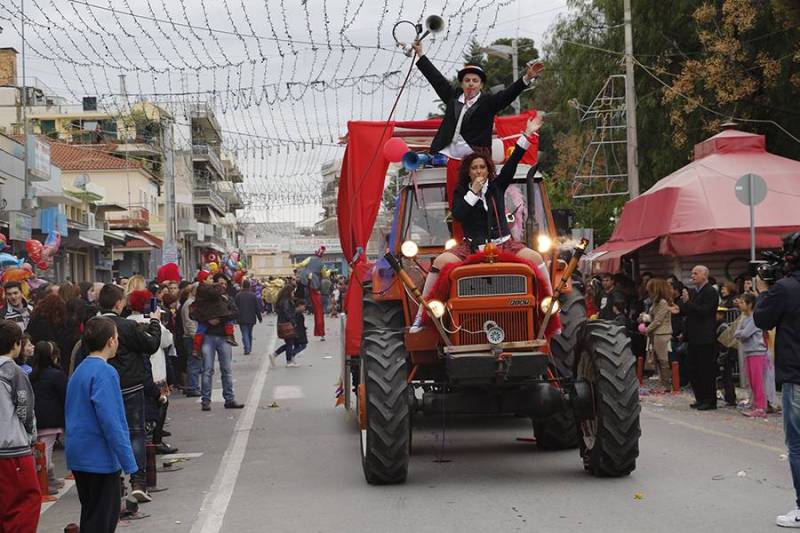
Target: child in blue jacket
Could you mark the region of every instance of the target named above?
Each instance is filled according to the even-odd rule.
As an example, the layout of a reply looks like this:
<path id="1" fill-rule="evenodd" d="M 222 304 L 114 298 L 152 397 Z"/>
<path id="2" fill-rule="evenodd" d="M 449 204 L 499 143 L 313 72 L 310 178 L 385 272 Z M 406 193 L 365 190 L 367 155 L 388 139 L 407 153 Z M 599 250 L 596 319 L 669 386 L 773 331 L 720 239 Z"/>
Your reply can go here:
<path id="1" fill-rule="evenodd" d="M 107 361 L 116 355 L 118 344 L 117 330 L 113 321 L 106 317 L 94 317 L 86 323 L 81 343 L 87 347 L 89 354 L 76 369 L 68 383 L 65 409 L 66 425 L 66 454 L 67 466 L 73 472 L 81 505 L 80 530 L 102 533 L 115 531 L 119 516 L 121 495 L 120 470 L 130 475 L 138 470 L 131 444 L 121 393 L 118 373 Z"/>

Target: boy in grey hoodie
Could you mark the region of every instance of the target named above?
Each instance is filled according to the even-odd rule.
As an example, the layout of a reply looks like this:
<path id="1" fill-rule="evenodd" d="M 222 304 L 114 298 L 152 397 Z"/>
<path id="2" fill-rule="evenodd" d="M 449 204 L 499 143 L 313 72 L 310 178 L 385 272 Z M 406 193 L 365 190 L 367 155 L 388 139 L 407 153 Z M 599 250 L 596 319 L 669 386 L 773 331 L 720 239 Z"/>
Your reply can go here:
<path id="1" fill-rule="evenodd" d="M 35 532 L 38 524 L 41 504 L 41 494 L 31 447 L 36 439 L 36 427 L 33 390 L 26 374 L 15 362 L 21 350 L 22 331 L 16 323 L 8 320 L 0 320 L 0 477 L 3 481 L 0 485 L 0 526 L 4 531 Z"/>

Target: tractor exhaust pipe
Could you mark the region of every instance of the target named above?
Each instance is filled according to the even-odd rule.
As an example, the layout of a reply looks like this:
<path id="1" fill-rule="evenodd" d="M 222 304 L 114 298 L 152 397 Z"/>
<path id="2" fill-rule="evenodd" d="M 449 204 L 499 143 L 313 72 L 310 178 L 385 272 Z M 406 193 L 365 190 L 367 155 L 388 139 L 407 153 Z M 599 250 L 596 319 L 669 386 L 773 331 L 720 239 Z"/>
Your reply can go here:
<path id="1" fill-rule="evenodd" d="M 581 239 L 581 241 L 576 245 L 571 259 L 561 276 L 559 283 L 554 288 L 553 295 L 551 299 L 537 337 L 537 341 L 543 339 L 547 326 L 554 311 L 555 305 L 567 283 L 576 269 L 580 259 L 585 252 L 589 243 L 587 239 Z"/>

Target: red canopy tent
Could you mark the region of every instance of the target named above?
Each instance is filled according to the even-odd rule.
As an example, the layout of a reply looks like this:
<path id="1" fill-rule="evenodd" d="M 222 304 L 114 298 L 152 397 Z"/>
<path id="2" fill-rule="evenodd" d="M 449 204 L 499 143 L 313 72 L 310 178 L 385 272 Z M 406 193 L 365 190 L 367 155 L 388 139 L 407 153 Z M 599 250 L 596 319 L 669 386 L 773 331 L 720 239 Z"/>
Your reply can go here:
<path id="1" fill-rule="evenodd" d="M 347 146 L 343 159 L 337 204 L 338 229 L 343 252 L 352 269 L 344 306 L 347 314 L 345 333 L 345 350 L 348 355 L 358 355 L 360 351 L 362 315 L 362 282 L 368 280 L 371 265 L 366 257 L 367 245 L 379 210 L 389 161 L 383 156 L 383 145 L 392 136 L 404 138 L 411 149 L 426 150 L 441 122 L 438 118 L 430 120 L 385 122 L 353 121 L 348 122 Z M 535 115 L 535 111 L 516 115 L 495 118 L 495 131 L 507 147 L 513 144 L 530 116 Z M 533 149 L 521 162 L 535 165 L 536 154 Z"/>
<path id="2" fill-rule="evenodd" d="M 756 248 L 778 248 L 781 244 L 781 235 L 800 227 L 800 162 L 768 153 L 765 148 L 765 136 L 730 129 L 722 132 L 696 145 L 694 151 L 694 161 L 659 181 L 645 193 L 625 204 L 621 217 L 609 241 L 594 251 L 591 256 L 607 270 L 615 270 L 621 258 L 654 241 L 659 240 L 659 254 L 669 256 L 683 256 L 737 250 L 746 250 L 750 247 L 748 207 L 739 202 L 735 195 L 735 183 L 743 175 L 749 173 L 759 174 L 769 186 L 766 199 L 755 208 Z"/>

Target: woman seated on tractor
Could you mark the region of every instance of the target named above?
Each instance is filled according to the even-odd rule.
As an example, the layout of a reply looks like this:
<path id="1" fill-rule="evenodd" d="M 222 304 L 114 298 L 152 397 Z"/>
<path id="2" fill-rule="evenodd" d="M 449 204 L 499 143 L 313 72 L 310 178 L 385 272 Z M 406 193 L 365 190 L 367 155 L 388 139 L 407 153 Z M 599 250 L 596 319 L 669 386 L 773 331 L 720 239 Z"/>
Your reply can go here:
<path id="1" fill-rule="evenodd" d="M 462 261 L 471 254 L 483 249 L 486 243 L 494 243 L 500 251 L 514 254 L 533 263 L 544 274 L 544 278 L 549 280 L 549 273 L 541 255 L 512 238 L 507 221 L 504 201 L 506 190 L 512 182 L 519 163 L 531 144 L 531 138 L 537 136 L 543 120 L 540 114 L 529 120 L 525 131 L 519 138 L 511 155 L 498 175 L 491 159 L 480 153 L 473 153 L 463 159 L 459 174 L 459 181 L 453 196 L 453 218 L 461 223 L 465 238 L 460 244 L 436 257 L 426 278 L 422 295 L 426 299 L 435 285 L 441 270 L 448 264 Z M 424 309 L 421 305 L 409 333 L 418 332 L 421 328 Z"/>

